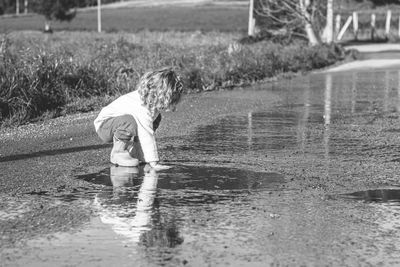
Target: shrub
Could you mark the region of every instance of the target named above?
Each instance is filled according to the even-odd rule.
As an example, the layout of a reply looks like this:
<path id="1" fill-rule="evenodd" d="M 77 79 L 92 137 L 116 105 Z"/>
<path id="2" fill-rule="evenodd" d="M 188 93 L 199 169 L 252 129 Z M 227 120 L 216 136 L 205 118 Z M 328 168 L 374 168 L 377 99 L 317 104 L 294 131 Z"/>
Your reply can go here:
<path id="1" fill-rule="evenodd" d="M 80 42 L 63 40 L 59 35 L 47 41 L 35 36 L 14 41 L 10 38 L 4 38 L 0 45 L 0 119 L 4 122 L 19 124 L 34 120 L 45 114 L 55 116 L 72 112 L 81 112 L 99 108 L 96 101 L 103 104 L 115 96 L 134 90 L 139 77 L 147 70 L 164 66 L 173 66 L 182 74 L 187 91 L 199 91 L 238 86 L 273 77 L 286 72 L 302 72 L 327 66 L 343 58 L 344 53 L 340 47 L 332 46 L 309 47 L 301 43 L 286 45 L 264 41 L 246 45 L 236 43 L 230 46 L 228 42 L 189 42 L 179 45 L 175 43 L 159 43 L 155 37 L 150 41 L 135 42 L 119 37 L 115 39 L 107 37 L 98 38 L 83 38 Z M 101 97 L 108 100 L 102 103 Z M 190 33 L 187 40 L 192 39 Z M 200 37 L 196 34 L 196 40 Z"/>

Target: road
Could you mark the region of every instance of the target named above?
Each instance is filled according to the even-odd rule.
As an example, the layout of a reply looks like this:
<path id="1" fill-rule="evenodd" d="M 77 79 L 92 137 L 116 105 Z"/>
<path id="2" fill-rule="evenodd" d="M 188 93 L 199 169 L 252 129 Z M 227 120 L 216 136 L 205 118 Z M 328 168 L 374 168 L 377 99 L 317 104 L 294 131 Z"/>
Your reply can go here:
<path id="1" fill-rule="evenodd" d="M 0 133 L 0 237 L 0 259 L 5 266 L 20 266 L 31 264 L 38 266 L 129 266 L 134 262 L 139 266 L 219 265 L 336 266 L 392 266 L 400 264 L 398 205 L 400 195 L 398 171 L 399 157 L 399 75 L 395 65 L 381 65 L 377 68 L 364 69 L 337 67 L 293 79 L 259 85 L 249 88 L 185 96 L 175 113 L 166 113 L 157 136 L 162 161 L 174 166 L 173 170 L 150 177 L 133 175 L 133 184 L 122 188 L 113 183 L 113 171 L 108 162 L 110 145 L 102 144 L 94 132 L 93 123 L 96 113 L 80 114 L 10 129 L 2 129 Z M 148 209 L 140 209 L 140 198 L 151 202 Z"/>

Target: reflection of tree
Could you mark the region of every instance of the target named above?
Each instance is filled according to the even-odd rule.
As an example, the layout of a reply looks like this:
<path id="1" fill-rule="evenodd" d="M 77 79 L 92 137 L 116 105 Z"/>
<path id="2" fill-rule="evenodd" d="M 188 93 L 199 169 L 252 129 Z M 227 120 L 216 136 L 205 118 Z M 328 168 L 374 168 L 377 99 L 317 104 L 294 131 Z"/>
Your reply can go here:
<path id="1" fill-rule="evenodd" d="M 135 243 L 140 243 L 146 247 L 155 246 L 163 246 L 172 247 L 182 243 L 183 239 L 179 235 L 175 222 L 163 222 L 159 210 L 154 206 L 157 189 L 158 175 L 154 170 L 145 171 L 130 167 L 112 166 L 110 169 L 110 176 L 113 187 L 112 191 L 104 191 L 96 196 L 95 203 L 97 205 L 101 221 L 106 224 L 110 224 L 113 230 L 118 234 L 126 237 L 131 241 Z M 138 191 L 134 190 L 136 182 L 140 181 L 141 173 L 143 178 Z"/>
<path id="2" fill-rule="evenodd" d="M 296 144 L 296 135 L 290 131 L 296 122 L 296 114 L 292 112 L 252 112 L 244 116 L 230 116 L 219 119 L 215 124 L 199 127 L 195 134 L 190 137 L 190 146 L 181 149 L 195 149 L 197 153 L 215 154 L 216 152 L 226 154 L 239 152 L 272 149 L 280 149 L 287 146 Z"/>
<path id="3" fill-rule="evenodd" d="M 366 201 L 367 202 L 399 202 L 400 200 L 400 190 L 396 189 L 378 189 L 374 190 L 371 190 L 361 191 L 350 194 L 349 195 L 354 197 L 358 199 L 362 199 Z"/>

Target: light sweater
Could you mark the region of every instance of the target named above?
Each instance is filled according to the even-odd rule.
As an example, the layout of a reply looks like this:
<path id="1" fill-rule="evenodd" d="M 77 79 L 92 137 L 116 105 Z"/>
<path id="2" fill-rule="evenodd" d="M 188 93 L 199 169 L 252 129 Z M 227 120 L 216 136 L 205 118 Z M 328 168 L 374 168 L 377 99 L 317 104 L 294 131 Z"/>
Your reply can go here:
<path id="1" fill-rule="evenodd" d="M 145 106 L 140 98 L 138 91 L 134 91 L 121 96 L 102 109 L 94 122 L 96 131 L 98 131 L 102 123 L 109 118 L 125 115 L 132 115 L 136 121 L 137 127 L 138 138 L 142 148 L 144 156 L 145 162 L 159 161 L 157 147 L 153 127 L 153 122 L 158 115 L 158 113 L 151 117 L 151 114 L 147 107 Z"/>

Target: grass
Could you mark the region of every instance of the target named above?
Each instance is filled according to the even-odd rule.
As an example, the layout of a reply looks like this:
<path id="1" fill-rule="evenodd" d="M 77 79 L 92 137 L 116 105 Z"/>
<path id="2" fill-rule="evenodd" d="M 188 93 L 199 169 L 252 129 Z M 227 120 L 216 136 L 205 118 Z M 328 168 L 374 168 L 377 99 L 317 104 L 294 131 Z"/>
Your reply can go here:
<path id="1" fill-rule="evenodd" d="M 181 74 L 185 84 L 186 92 L 198 92 L 247 85 L 259 81 L 270 79 L 283 74 L 304 72 L 330 65 L 343 58 L 343 51 L 337 47 L 322 46 L 310 48 L 307 44 L 300 42 L 285 46 L 280 44 L 266 41 L 242 46 L 238 41 L 247 30 L 247 10 L 243 8 L 232 8 L 211 6 L 183 7 L 166 7 L 108 10 L 103 11 L 103 27 L 108 33 L 97 34 L 93 30 L 97 29 L 95 12 L 80 13 L 71 23 L 53 23 L 54 34 L 45 34 L 41 33 L 43 18 L 34 15 L 25 17 L 0 19 L 0 31 L 8 33 L 0 36 L 0 126 L 18 125 L 42 119 L 73 113 L 97 110 L 117 97 L 134 89 L 140 76 L 147 70 L 171 65 Z"/>
<path id="2" fill-rule="evenodd" d="M 187 92 L 210 90 L 246 85 L 287 73 L 303 72 L 333 64 L 342 58 L 342 51 L 334 47 L 323 46 L 311 48 L 302 43 L 286 46 L 269 42 L 262 42 L 250 45 L 241 45 L 235 42 L 241 35 L 232 33 L 168 32 L 143 32 L 135 34 L 104 34 L 63 32 L 47 35 L 37 32 L 18 32 L 3 37 L 0 48 L 0 113 L 3 125 L 17 125 L 47 117 L 53 117 L 71 113 L 95 110 L 108 103 L 117 96 L 133 90 L 140 76 L 147 70 L 167 66 L 174 66 L 183 78 Z"/>
<path id="3" fill-rule="evenodd" d="M 231 8 L 215 6 L 161 6 L 156 8 L 147 7 L 116 9 L 105 9 L 102 13 L 102 29 L 106 32 L 118 32 L 122 31 L 131 32 L 136 32 L 144 30 L 153 31 L 207 31 L 240 32 L 247 32 L 248 9 L 241 7 L 233 7 Z M 30 14 L 32 15 L 17 17 L 6 17 L 0 18 L 0 33 L 4 33 L 22 30 L 32 30 L 41 31 L 44 27 L 44 16 Z M 59 22 L 55 21 L 51 24 L 54 31 L 97 31 L 97 15 L 96 11 L 78 12 L 75 19 L 70 22 Z"/>

